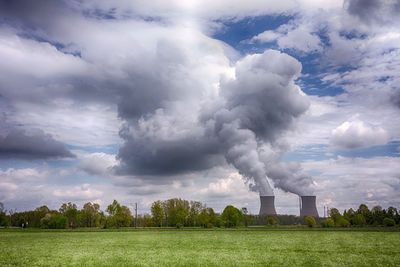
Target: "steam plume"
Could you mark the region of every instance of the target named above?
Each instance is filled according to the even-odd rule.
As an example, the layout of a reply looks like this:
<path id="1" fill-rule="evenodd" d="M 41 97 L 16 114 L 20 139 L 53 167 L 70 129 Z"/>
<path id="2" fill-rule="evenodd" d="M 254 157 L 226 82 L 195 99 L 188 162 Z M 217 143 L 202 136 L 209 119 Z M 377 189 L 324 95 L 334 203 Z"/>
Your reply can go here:
<path id="1" fill-rule="evenodd" d="M 284 164 L 280 163 L 277 157 L 281 152 L 276 143 L 284 132 L 293 128 L 294 120 L 308 109 L 308 102 L 301 90 L 294 82 L 301 70 L 301 65 L 294 58 L 276 51 L 268 50 L 262 54 L 248 55 L 235 65 L 235 79 L 221 80 L 221 95 L 224 99 L 223 107 L 214 112 L 215 132 L 223 146 L 224 155 L 228 163 L 233 165 L 249 184 L 250 190 L 258 191 L 261 196 L 273 195 L 273 191 L 266 177 L 273 180 L 275 186 L 287 191 L 300 194 L 308 188 L 312 181 L 310 177 L 300 172 L 299 166 Z M 260 151 L 266 144 L 270 147 L 273 160 L 266 160 L 260 155 Z"/>

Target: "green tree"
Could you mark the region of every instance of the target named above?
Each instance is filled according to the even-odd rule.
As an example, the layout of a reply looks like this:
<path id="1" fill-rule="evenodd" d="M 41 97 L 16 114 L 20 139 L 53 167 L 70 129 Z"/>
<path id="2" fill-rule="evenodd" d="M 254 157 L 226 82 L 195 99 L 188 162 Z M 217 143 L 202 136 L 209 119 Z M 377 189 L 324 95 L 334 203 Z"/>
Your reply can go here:
<path id="1" fill-rule="evenodd" d="M 82 226 L 87 227 L 99 227 L 101 224 L 101 219 L 102 217 L 100 211 L 100 205 L 96 203 L 94 203 L 88 202 L 83 205 L 83 207 L 80 212 L 80 221 Z"/>
<path id="2" fill-rule="evenodd" d="M 329 213 L 330 217 L 331 218 L 332 218 L 335 223 L 335 225 L 343 218 L 339 211 L 335 208 L 331 208 Z"/>
<path id="3" fill-rule="evenodd" d="M 366 221 L 366 224 L 370 225 L 373 224 L 374 218 L 373 220 L 372 214 L 367 205 L 363 204 L 361 204 L 358 209 L 357 212 L 357 214 L 362 214 Z"/>
<path id="4" fill-rule="evenodd" d="M 325 228 L 330 228 L 335 226 L 335 223 L 332 218 L 327 218 L 327 219 L 321 222 L 321 226 Z"/>
<path id="5" fill-rule="evenodd" d="M 394 225 L 396 224 L 394 219 L 386 217 L 386 218 L 383 219 L 383 224 L 388 227 L 396 226 Z"/>
<path id="6" fill-rule="evenodd" d="M 333 220 L 335 224 L 335 226 L 342 227 L 346 227 L 350 226 L 350 222 L 341 215 L 339 211 L 335 208 L 332 208 L 330 211 L 330 216 Z"/>
<path id="7" fill-rule="evenodd" d="M 41 227 L 41 219 L 45 217 L 47 215 L 46 214 L 50 213 L 50 209 L 47 206 L 43 205 L 28 213 L 29 214 L 24 214 L 26 215 L 25 218 L 15 218 L 18 214 L 16 213 L 12 216 L 14 217 L 13 222 L 14 220 L 13 225 L 16 224 L 16 226 L 20 226 L 22 221 L 22 220 L 26 220 L 29 224 L 29 227 Z"/>
<path id="8" fill-rule="evenodd" d="M 306 216 L 304 219 L 307 226 L 311 228 L 316 226 L 316 221 L 314 217 L 312 216 Z"/>
<path id="9" fill-rule="evenodd" d="M 278 220 L 276 216 L 267 216 L 267 224 L 273 226 L 277 225 L 278 224 Z"/>
<path id="10" fill-rule="evenodd" d="M 385 217 L 385 213 L 381 206 L 376 206 L 371 209 L 371 210 L 373 221 L 373 225 L 383 225 L 383 221 Z"/>
<path id="11" fill-rule="evenodd" d="M 190 201 L 190 206 L 188 218 L 187 222 L 188 226 L 198 226 L 199 224 L 198 217 L 200 213 L 205 207 L 201 202 L 197 201 Z"/>
<path id="12" fill-rule="evenodd" d="M 386 215 L 389 218 L 391 218 L 395 220 L 398 215 L 398 213 L 397 209 L 393 207 L 389 207 L 387 210 Z"/>
<path id="13" fill-rule="evenodd" d="M 248 213 L 249 213 L 247 208 L 246 207 L 242 207 L 242 208 L 241 212 L 242 210 L 244 224 L 247 228 L 248 227 L 250 220 L 249 215 L 248 217 Z"/>
<path id="14" fill-rule="evenodd" d="M 0 226 L 6 227 L 9 226 L 9 221 L 7 216 L 6 211 L 4 208 L 3 202 L 2 204 L 0 201 Z"/>
<path id="15" fill-rule="evenodd" d="M 352 222 L 356 213 L 351 207 L 350 209 L 346 211 L 346 209 L 343 213 L 343 217 L 350 222 Z"/>
<path id="16" fill-rule="evenodd" d="M 222 213 L 221 217 L 224 223 L 225 227 L 235 227 L 239 225 L 243 218 L 241 211 L 235 207 L 231 205 L 227 205 L 229 206 L 226 206 Z"/>
<path id="17" fill-rule="evenodd" d="M 198 217 L 199 225 L 205 228 L 210 228 L 217 225 L 217 218 L 216 214 L 212 208 L 203 208 L 200 213 Z"/>
<path id="18" fill-rule="evenodd" d="M 63 229 L 67 228 L 68 222 L 67 218 L 64 216 L 60 214 L 55 214 L 47 213 L 41 220 L 41 226 L 42 228 L 51 229 Z"/>
<path id="19" fill-rule="evenodd" d="M 137 225 L 140 227 L 150 227 L 154 225 L 153 219 L 151 215 L 149 214 L 144 214 L 142 215 L 138 215 L 137 221 Z"/>
<path id="20" fill-rule="evenodd" d="M 341 217 L 336 223 L 335 221 L 335 225 L 339 227 L 348 227 L 350 226 L 350 222 L 343 217 Z"/>
<path id="21" fill-rule="evenodd" d="M 69 202 L 67 203 L 63 203 L 59 209 L 59 212 L 64 216 L 67 218 L 69 227 L 74 228 L 78 226 L 78 214 L 79 212 L 77 208 L 76 204 Z"/>
<path id="22" fill-rule="evenodd" d="M 115 200 L 107 207 L 106 211 L 108 212 L 109 216 L 107 219 L 106 227 L 115 227 L 117 228 L 122 227 L 127 227 L 131 225 L 132 221 L 132 216 L 130 211 L 128 207 L 122 205 Z"/>
<path id="23" fill-rule="evenodd" d="M 176 224 L 187 225 L 187 221 L 189 214 L 190 203 L 186 200 L 183 200 L 179 198 L 172 198 L 174 199 L 169 199 L 163 202 L 162 204 L 166 220 L 167 225 L 174 227 L 178 225 Z"/>
<path id="24" fill-rule="evenodd" d="M 360 226 L 364 226 L 366 225 L 366 221 L 363 215 L 364 214 L 356 214 L 353 218 L 352 223 L 353 225 Z"/>
<path id="25" fill-rule="evenodd" d="M 161 227 L 162 225 L 163 220 L 164 216 L 164 212 L 162 206 L 162 202 L 160 201 L 156 201 L 152 203 L 151 210 L 152 218 L 154 226 Z"/>

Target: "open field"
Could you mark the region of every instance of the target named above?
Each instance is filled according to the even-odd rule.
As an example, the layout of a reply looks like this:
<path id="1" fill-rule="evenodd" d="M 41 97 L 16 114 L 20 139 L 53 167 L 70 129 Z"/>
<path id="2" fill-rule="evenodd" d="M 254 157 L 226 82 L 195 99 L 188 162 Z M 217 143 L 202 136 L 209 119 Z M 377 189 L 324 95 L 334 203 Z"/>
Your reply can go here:
<path id="1" fill-rule="evenodd" d="M 400 232 L 372 231 L 339 231 L 273 230 L 176 230 L 120 231 L 46 231 L 0 230 L 0 266 L 400 266 Z"/>

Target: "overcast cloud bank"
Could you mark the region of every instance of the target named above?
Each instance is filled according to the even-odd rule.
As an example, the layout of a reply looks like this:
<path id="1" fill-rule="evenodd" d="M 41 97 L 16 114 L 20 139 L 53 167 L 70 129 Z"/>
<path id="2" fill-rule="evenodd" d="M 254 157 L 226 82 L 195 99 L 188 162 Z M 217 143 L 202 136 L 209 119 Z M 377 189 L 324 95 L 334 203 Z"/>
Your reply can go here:
<path id="1" fill-rule="evenodd" d="M 195 196 L 213 204 L 218 195 L 230 202 L 257 205 L 255 191 L 263 195 L 277 194 L 291 200 L 293 196 L 284 192 L 300 195 L 317 193 L 322 203 L 334 203 L 340 207 L 363 201 L 366 192 L 371 192 L 370 203 L 397 204 L 400 197 L 395 189 L 400 178 L 393 164 L 399 156 L 364 155 L 372 159 L 332 158 L 328 149 L 323 157 L 311 161 L 298 151 L 305 151 L 312 156 L 322 145 L 335 150 L 367 149 L 399 140 L 400 124 L 399 55 L 400 51 L 399 2 L 382 0 L 316 1 L 297 0 L 279 1 L 172 1 L 167 4 L 163 1 L 53 1 L 42 0 L 34 2 L 16 1 L 0 1 L 0 122 L 0 137 L 1 201 L 11 206 L 27 207 L 29 201 L 38 204 L 48 200 L 50 204 L 69 199 L 73 201 L 109 201 L 112 195 L 119 195 L 128 202 L 131 197 L 140 195 L 144 206 L 159 198 L 173 196 Z M 348 170 L 346 161 L 366 169 L 377 162 L 391 169 L 390 174 L 374 168 L 367 183 L 361 183 L 365 176 L 326 172 L 326 165 Z M 272 20 L 266 25 L 260 25 L 251 37 L 239 31 L 240 23 L 248 19 L 247 29 L 260 17 Z M 233 36 L 243 35 L 237 47 L 227 38 L 216 39 L 217 34 L 231 31 Z M 27 171 L 39 173 L 37 181 L 14 178 Z M 358 195 L 350 199 L 346 198 L 353 182 L 357 184 Z M 281 160 L 288 152 L 297 153 L 297 160 Z M 25 200 L 19 197 L 20 191 L 32 188 Z M 271 21 L 280 17 L 287 18 L 275 27 Z M 387 201 L 380 191 L 388 193 L 393 201 Z M 242 187 L 239 177 L 244 178 L 246 186 Z M 49 175 L 59 177 L 52 181 Z"/>

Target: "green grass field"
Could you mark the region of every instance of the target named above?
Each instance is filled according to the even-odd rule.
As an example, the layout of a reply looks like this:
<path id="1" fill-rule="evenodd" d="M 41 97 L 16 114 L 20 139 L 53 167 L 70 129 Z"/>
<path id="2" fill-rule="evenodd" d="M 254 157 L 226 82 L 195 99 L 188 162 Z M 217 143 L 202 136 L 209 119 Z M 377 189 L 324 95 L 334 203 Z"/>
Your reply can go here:
<path id="1" fill-rule="evenodd" d="M 354 231 L 316 231 L 276 230 L 199 230 L 195 231 L 187 230 L 111 231 L 12 231 L 0 230 L 0 266 L 400 266 L 400 232 Z"/>

